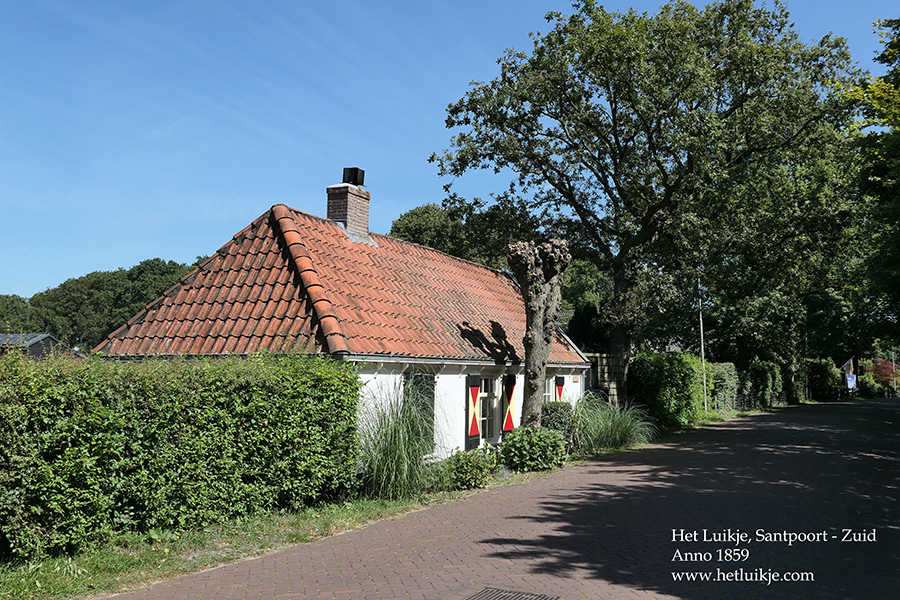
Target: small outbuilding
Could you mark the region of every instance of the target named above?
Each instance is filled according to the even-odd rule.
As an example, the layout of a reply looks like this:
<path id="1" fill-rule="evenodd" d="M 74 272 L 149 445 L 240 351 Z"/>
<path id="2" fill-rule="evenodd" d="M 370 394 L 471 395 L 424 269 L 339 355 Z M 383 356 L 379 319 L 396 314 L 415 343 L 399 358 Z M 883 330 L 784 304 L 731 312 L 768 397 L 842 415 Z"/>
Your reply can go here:
<path id="1" fill-rule="evenodd" d="M 19 351 L 30 357 L 39 358 L 55 353 L 71 355 L 78 355 L 77 349 L 73 349 L 49 334 L 42 334 L 29 333 L 25 334 L 0 334 L 0 353 L 11 351 Z"/>

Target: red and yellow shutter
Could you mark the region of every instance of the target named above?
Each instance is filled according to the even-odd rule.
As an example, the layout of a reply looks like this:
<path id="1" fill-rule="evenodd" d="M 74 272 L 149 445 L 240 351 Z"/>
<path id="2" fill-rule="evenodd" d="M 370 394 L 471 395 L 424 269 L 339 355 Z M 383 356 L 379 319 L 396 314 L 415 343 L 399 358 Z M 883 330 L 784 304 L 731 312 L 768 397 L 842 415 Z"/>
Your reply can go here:
<path id="1" fill-rule="evenodd" d="M 466 436 L 465 449 L 477 448 L 480 444 L 481 430 L 480 386 L 481 382 L 479 375 L 467 375 L 466 396 Z"/>
<path id="2" fill-rule="evenodd" d="M 514 395 L 516 380 L 515 374 L 507 374 L 504 379 L 504 418 L 502 432 L 512 431 L 515 427 L 514 420 Z"/>
<path id="3" fill-rule="evenodd" d="M 558 401 L 563 401 L 563 394 L 565 379 L 563 376 L 557 376 L 555 379 L 555 391 L 556 389 L 555 400 Z"/>

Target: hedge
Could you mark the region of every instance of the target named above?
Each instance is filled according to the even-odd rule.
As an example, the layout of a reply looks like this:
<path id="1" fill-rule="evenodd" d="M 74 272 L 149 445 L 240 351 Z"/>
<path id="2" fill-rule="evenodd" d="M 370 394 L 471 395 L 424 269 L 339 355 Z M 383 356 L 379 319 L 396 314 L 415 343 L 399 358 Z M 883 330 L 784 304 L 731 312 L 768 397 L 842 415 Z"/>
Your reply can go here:
<path id="1" fill-rule="evenodd" d="M 566 441 L 563 434 L 559 431 L 542 427 L 519 427 L 505 435 L 500 445 L 500 462 L 512 471 L 517 472 L 539 471 L 552 469 L 561 466 L 566 461 Z"/>
<path id="2" fill-rule="evenodd" d="M 116 531 L 190 528 L 266 510 L 293 510 L 344 492 L 354 485 L 358 453 L 356 422 L 359 381 L 351 366 L 328 359 L 307 357 L 259 357 L 198 361 L 111 362 L 57 357 L 37 362 L 12 353 L 0 357 L 0 556 L 23 559 L 75 551 L 102 541 Z"/>
<path id="3" fill-rule="evenodd" d="M 809 391 L 813 400 L 820 401 L 834 400 L 841 389 L 843 384 L 842 372 L 836 367 L 831 359 L 807 359 L 807 367 Z"/>
<path id="4" fill-rule="evenodd" d="M 710 365 L 714 405 L 716 409 L 732 409 L 736 406 L 739 387 L 739 377 L 734 363 L 725 362 L 727 363 L 711 363 Z"/>
<path id="5" fill-rule="evenodd" d="M 783 389 L 781 370 L 775 363 L 765 361 L 753 360 L 748 373 L 749 383 L 749 395 L 751 407 L 768 408 L 772 406 Z"/>
<path id="6" fill-rule="evenodd" d="M 640 406 L 644 407 L 655 424 L 662 429 L 671 429 L 690 424 L 697 420 L 703 408 L 703 368 L 701 358 L 690 354 L 678 352 L 670 353 L 640 352 L 632 360 L 629 369 L 629 396 Z M 708 385 L 713 380 L 707 376 Z"/>
<path id="7" fill-rule="evenodd" d="M 572 431 L 572 425 L 573 409 L 572 405 L 567 402 L 561 401 L 549 401 L 543 403 L 541 409 L 541 426 L 550 429 L 560 431 L 566 440 L 570 439 Z"/>

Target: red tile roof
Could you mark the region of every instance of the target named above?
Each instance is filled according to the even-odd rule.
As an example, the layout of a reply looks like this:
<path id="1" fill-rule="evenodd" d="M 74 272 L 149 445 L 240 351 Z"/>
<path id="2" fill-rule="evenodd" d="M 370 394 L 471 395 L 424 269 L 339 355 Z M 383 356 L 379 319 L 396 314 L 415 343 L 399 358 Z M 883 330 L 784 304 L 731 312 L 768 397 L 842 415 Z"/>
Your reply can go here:
<path id="1" fill-rule="evenodd" d="M 208 260 L 102 342 L 94 351 L 118 356 L 243 354 L 263 350 L 279 353 L 320 351 L 340 354 L 511 362 L 523 360 L 524 307 L 517 288 L 505 274 L 425 247 L 372 233 L 368 244 L 353 241 L 338 224 L 278 204 L 239 233 Z M 551 352 L 550 364 L 582 364 L 586 361 L 564 336 L 558 335 Z"/>

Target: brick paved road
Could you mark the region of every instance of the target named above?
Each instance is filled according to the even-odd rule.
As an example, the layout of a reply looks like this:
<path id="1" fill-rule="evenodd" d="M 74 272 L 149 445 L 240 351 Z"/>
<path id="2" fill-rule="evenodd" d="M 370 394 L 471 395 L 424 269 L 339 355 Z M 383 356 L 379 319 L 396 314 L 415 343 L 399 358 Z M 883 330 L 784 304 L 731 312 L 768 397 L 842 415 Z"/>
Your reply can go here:
<path id="1" fill-rule="evenodd" d="M 881 400 L 789 408 L 670 437 L 663 443 L 564 470 L 524 484 L 479 493 L 464 501 L 432 508 L 314 543 L 289 548 L 271 555 L 156 584 L 140 592 L 116 596 L 117 600 L 160 599 L 382 599 L 463 600 L 486 587 L 571 598 L 618 599 L 641 598 L 725 598 L 894 599 L 900 594 L 900 400 Z M 825 542 L 724 544 L 673 541 L 673 529 L 686 535 L 740 530 L 754 537 L 757 529 L 781 533 L 828 532 Z M 815 582 L 750 583 L 746 582 L 672 582 L 672 571 L 709 571 L 726 573 L 813 572 Z M 733 547 L 749 550 L 747 562 L 716 562 L 715 549 Z M 713 553 L 711 562 L 672 562 L 676 552 Z M 843 543 L 833 537 L 846 528 L 864 538 L 875 534 L 875 542 Z"/>

